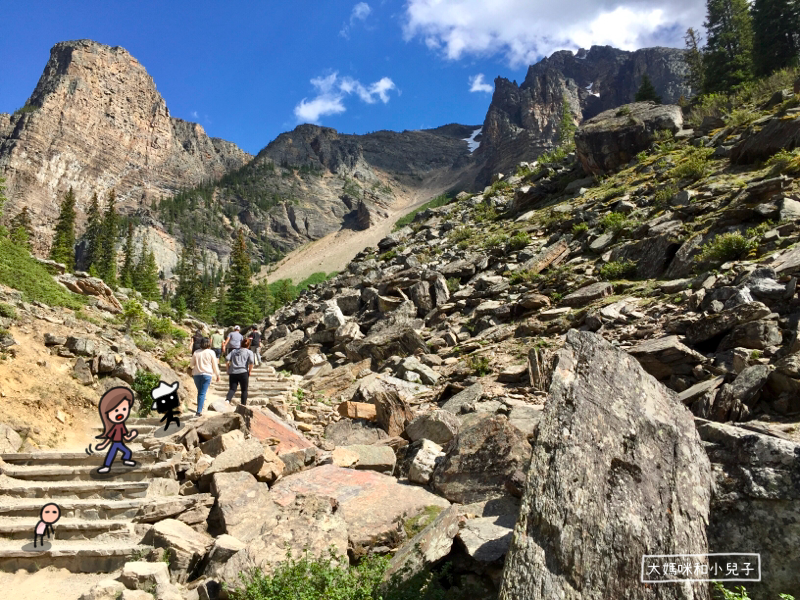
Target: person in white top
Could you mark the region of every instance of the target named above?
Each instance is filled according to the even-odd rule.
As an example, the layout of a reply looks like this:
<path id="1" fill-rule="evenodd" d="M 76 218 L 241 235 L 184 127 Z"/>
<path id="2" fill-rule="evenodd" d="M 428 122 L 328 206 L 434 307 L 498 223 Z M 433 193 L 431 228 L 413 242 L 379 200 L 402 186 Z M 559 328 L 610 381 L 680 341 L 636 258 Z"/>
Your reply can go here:
<path id="1" fill-rule="evenodd" d="M 204 338 L 201 343 L 201 348 L 193 353 L 191 361 L 192 373 L 197 390 L 197 416 L 201 415 L 207 391 L 212 381 L 212 376 L 216 376 L 216 381 L 220 382 L 220 373 L 217 361 L 216 353 L 210 349 L 210 339 Z"/>

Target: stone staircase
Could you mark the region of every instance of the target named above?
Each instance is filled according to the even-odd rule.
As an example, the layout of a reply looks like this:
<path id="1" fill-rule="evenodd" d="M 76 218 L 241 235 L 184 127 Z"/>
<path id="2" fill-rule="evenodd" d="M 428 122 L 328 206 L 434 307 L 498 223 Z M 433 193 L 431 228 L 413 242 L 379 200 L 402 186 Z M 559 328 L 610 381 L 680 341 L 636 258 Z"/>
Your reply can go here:
<path id="1" fill-rule="evenodd" d="M 262 406 L 285 407 L 294 403 L 296 391 L 299 387 L 297 381 L 292 377 L 276 372 L 274 368 L 261 364 L 253 367 L 249 381 L 247 405 Z M 224 401 L 229 387 L 228 378 L 223 369 L 220 382 L 213 381 L 209 389 L 205 403 L 206 407 L 216 401 Z M 232 402 L 240 403 L 240 390 L 238 390 Z M 196 406 L 193 402 L 191 406 Z"/>
<path id="2" fill-rule="evenodd" d="M 136 521 L 148 507 L 149 511 L 160 502 L 175 502 L 176 496 L 157 496 L 159 492 L 170 487 L 177 491 L 175 463 L 158 460 L 157 452 L 142 450 L 142 442 L 153 434 L 159 419 L 130 419 L 127 424 L 130 429 L 138 429 L 139 436 L 131 447 L 138 466 L 130 469 L 115 461 L 109 474 L 100 475 L 95 472 L 102 462 L 103 453 L 88 456 L 85 452 L 46 452 L 3 454 L 0 468 L 0 571 L 36 570 L 49 566 L 68 569 L 73 572 L 112 572 L 129 560 L 139 558 L 152 549 L 139 543 L 148 525 Z M 54 527 L 55 535 L 45 541 L 45 550 L 32 549 L 33 531 L 39 519 L 41 506 L 53 501 L 60 506 L 62 515 Z"/>

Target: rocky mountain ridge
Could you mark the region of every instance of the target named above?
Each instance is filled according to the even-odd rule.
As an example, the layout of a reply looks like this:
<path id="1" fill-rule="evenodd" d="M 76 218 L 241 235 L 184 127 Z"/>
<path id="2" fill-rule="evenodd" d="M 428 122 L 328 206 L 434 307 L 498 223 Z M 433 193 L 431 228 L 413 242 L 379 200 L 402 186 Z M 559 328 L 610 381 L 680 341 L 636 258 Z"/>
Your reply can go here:
<path id="1" fill-rule="evenodd" d="M 587 51 L 582 49 L 575 53 L 567 50 L 559 51 L 529 67 L 524 81 L 519 85 L 504 78 L 495 79 L 495 90 L 483 125 L 481 146 L 476 153 L 484 162 L 478 177 L 478 184 L 486 185 L 494 173 L 507 172 L 522 160 L 531 160 L 556 144 L 564 97 L 577 123 L 611 108 L 632 102 L 644 74 L 648 75 L 665 103 L 677 104 L 681 97 L 689 99 L 694 92 L 685 84 L 687 69 L 682 50 L 662 47 L 646 48 L 631 52 L 607 46 L 594 46 Z"/>

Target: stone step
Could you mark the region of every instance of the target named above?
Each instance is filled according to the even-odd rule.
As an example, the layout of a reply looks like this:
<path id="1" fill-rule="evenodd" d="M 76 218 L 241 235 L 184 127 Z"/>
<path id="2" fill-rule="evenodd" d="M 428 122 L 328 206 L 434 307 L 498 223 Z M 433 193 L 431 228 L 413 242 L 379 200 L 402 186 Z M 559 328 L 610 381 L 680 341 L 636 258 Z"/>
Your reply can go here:
<path id="1" fill-rule="evenodd" d="M 57 502 L 61 510 L 62 519 L 66 518 L 88 520 L 130 520 L 137 516 L 143 505 L 148 503 L 152 500 L 148 498 L 136 498 L 120 500 L 88 499 L 80 500 L 64 499 Z M 15 498 L 5 497 L 0 504 L 0 517 L 22 517 L 38 519 L 43 503 L 41 499 Z"/>
<path id="2" fill-rule="evenodd" d="M 117 499 L 145 497 L 149 486 L 149 481 L 78 481 L 36 482 L 22 481 L 0 476 L 0 505 L 4 504 L 4 497 L 27 498 L 46 498 L 50 499 L 63 498 L 94 498 Z"/>
<path id="3" fill-rule="evenodd" d="M 109 573 L 120 569 L 124 564 L 148 552 L 152 548 L 128 541 L 114 540 L 105 542 L 76 540 L 72 541 L 68 540 L 47 546 L 45 550 L 32 550 L 32 535 L 31 538 L 31 551 L 28 544 L 22 545 L 19 540 L 0 540 L 0 571 L 13 572 L 22 569 L 33 572 L 49 566 L 75 573 Z"/>
<path id="4" fill-rule="evenodd" d="M 83 466 L 87 464 L 87 461 L 92 460 L 85 452 L 37 452 L 33 453 L 18 453 L 0 454 L 0 458 L 9 465 L 18 466 L 50 465 Z M 158 453 L 154 451 L 135 450 L 135 446 L 131 446 L 134 451 L 134 459 L 142 465 L 156 462 Z"/>
<path id="5" fill-rule="evenodd" d="M 54 525 L 54 534 L 50 539 L 58 542 L 66 540 L 90 540 L 95 539 L 104 541 L 111 540 L 130 540 L 133 533 L 133 523 L 122 520 L 87 520 L 63 517 Z M 0 517 L 0 538 L 7 540 L 27 540 L 32 541 L 34 529 L 39 521 L 38 517 Z"/>
<path id="6" fill-rule="evenodd" d="M 119 464 L 113 464 L 109 473 L 101 476 L 96 471 L 102 463 L 102 457 L 94 460 L 96 464 L 84 466 L 54 465 L 34 466 L 12 466 L 5 469 L 3 474 L 19 480 L 49 482 L 60 481 L 86 481 L 90 480 L 101 481 L 112 478 L 118 481 L 136 481 L 149 480 L 155 477 L 161 477 L 176 479 L 175 465 L 171 463 L 163 462 L 140 465 L 132 468 Z M 134 454 L 134 460 L 138 459 L 138 455 Z"/>

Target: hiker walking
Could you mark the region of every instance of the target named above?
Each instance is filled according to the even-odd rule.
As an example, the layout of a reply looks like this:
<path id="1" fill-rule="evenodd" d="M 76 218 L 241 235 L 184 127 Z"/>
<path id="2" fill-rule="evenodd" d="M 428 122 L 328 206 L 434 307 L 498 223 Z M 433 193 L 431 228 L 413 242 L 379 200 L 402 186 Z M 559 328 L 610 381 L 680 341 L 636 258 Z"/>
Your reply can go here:
<path id="1" fill-rule="evenodd" d="M 249 379 L 254 362 L 253 353 L 248 348 L 234 348 L 226 357 L 227 363 L 226 365 L 229 376 L 229 389 L 226 398 L 226 402 L 230 403 L 236 392 L 238 386 L 241 386 L 241 404 L 246 405 L 248 390 Z"/>
<path id="2" fill-rule="evenodd" d="M 259 351 L 261 336 L 256 324 L 253 324 L 251 333 L 247 336 L 250 341 L 249 349 L 253 352 L 254 356 L 254 363 L 257 367 L 261 362 Z"/>
<path id="3" fill-rule="evenodd" d="M 233 330 L 229 334 L 227 338 L 222 345 L 222 354 L 230 353 L 234 349 L 242 347 L 243 337 L 240 332 L 240 326 L 236 325 Z"/>
<path id="4" fill-rule="evenodd" d="M 204 338 L 201 344 L 201 349 L 193 353 L 191 360 L 192 374 L 197 390 L 197 408 L 196 415 L 201 416 L 207 391 L 212 381 L 212 377 L 216 376 L 216 381 L 220 382 L 220 373 L 218 363 L 218 354 L 211 349 L 211 340 Z M 220 334 L 220 341 L 222 337 Z"/>
<path id="5" fill-rule="evenodd" d="M 222 353 L 222 348 L 224 339 L 222 330 L 217 330 L 211 335 L 210 342 L 210 347 L 214 352 L 218 360 Z"/>

